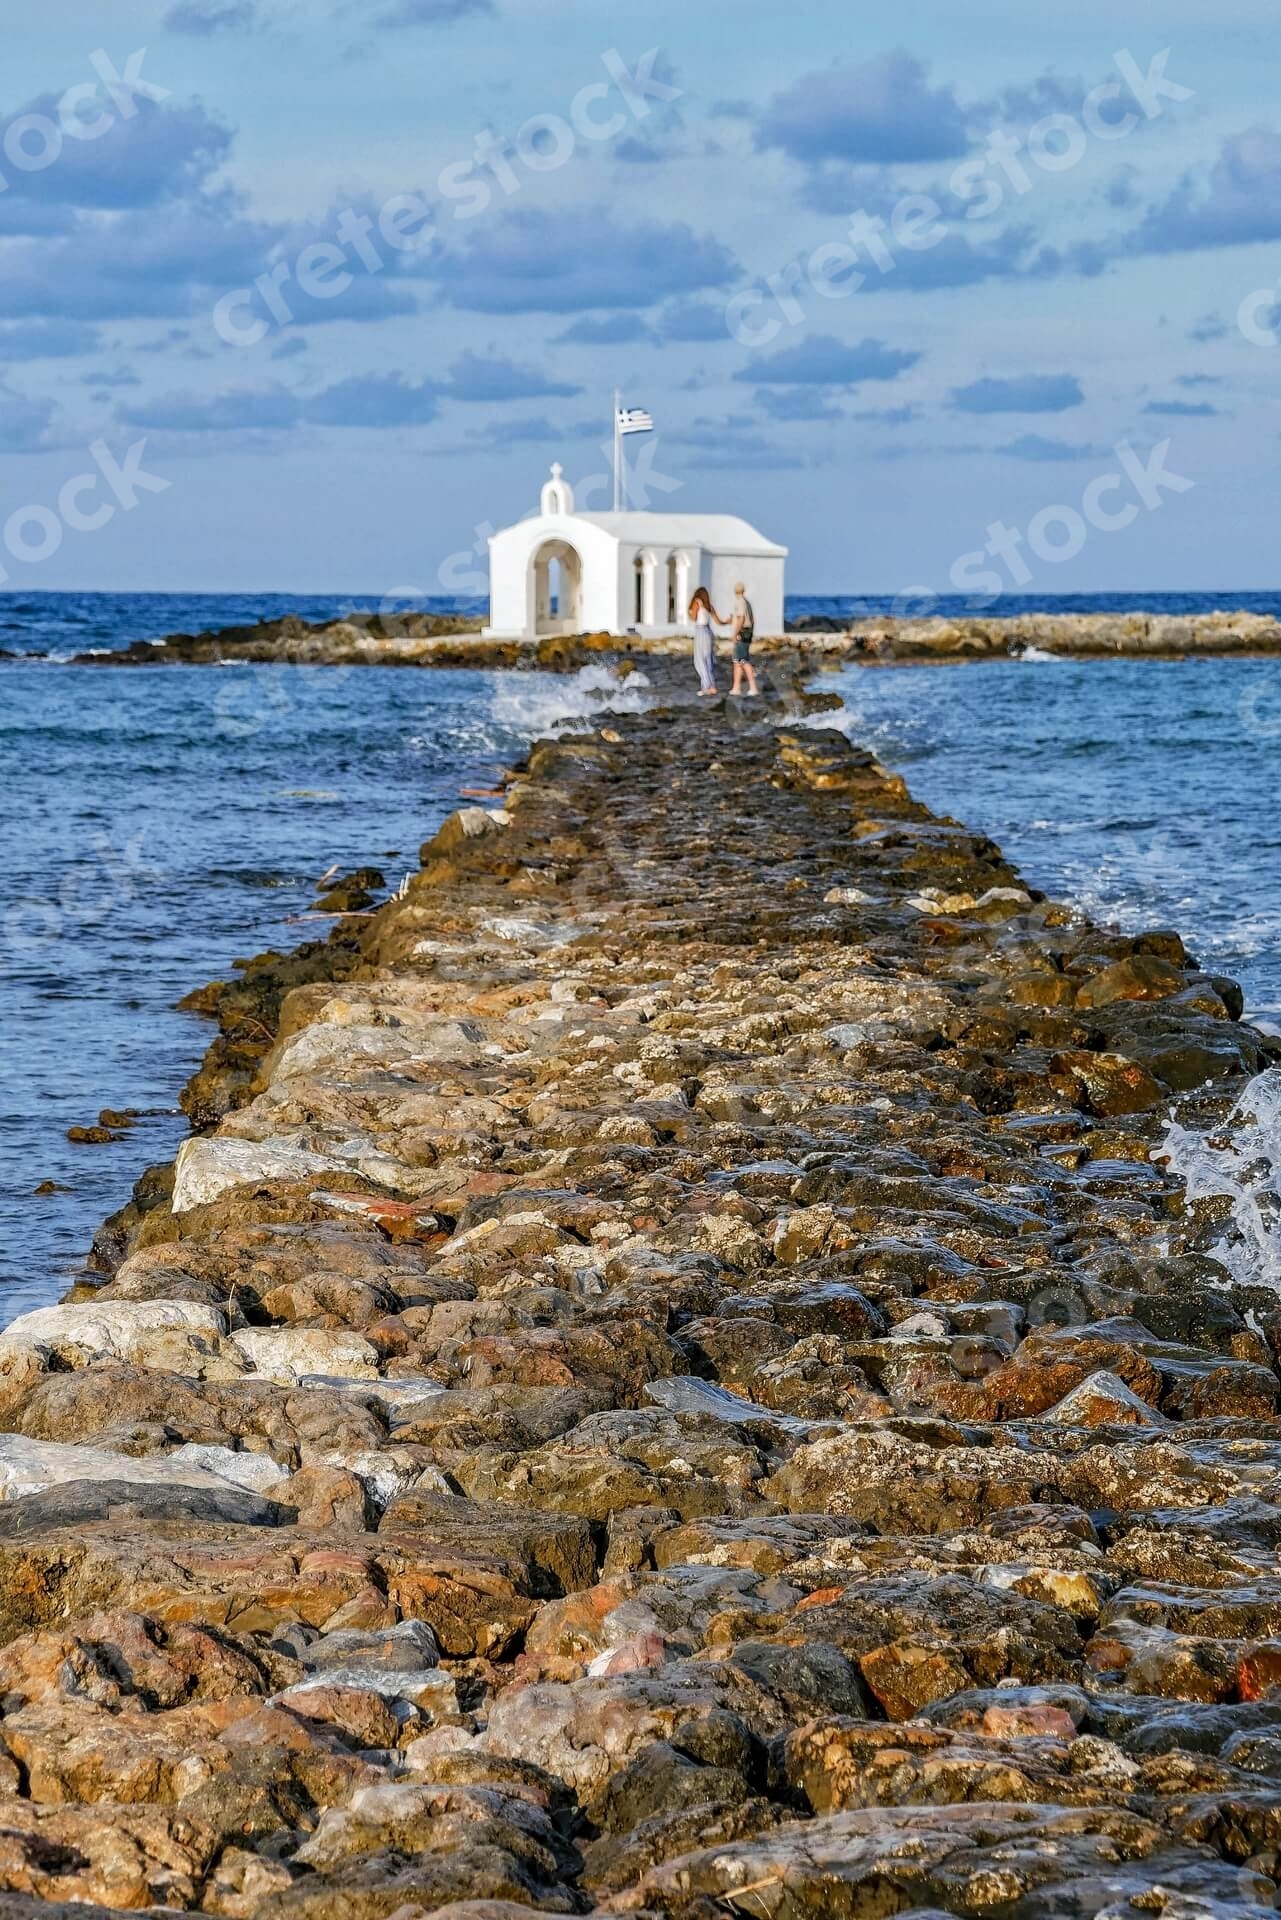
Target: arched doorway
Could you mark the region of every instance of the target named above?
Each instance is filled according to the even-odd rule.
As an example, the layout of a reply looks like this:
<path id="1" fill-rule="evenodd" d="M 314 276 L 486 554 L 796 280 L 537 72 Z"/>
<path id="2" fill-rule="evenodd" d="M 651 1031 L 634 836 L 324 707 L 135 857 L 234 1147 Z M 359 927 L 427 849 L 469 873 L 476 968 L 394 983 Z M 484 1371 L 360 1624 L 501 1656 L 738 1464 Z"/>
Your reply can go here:
<path id="1" fill-rule="evenodd" d="M 546 540 L 537 550 L 530 561 L 534 604 L 534 630 L 537 635 L 563 635 L 581 632 L 582 561 L 578 551 L 562 539 Z"/>

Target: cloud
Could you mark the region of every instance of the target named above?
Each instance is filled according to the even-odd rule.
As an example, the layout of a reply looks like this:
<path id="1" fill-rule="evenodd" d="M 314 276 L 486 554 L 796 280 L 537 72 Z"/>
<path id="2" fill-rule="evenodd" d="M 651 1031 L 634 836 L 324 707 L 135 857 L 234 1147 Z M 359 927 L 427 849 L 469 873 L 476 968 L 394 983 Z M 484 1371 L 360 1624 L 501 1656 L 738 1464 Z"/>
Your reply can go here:
<path id="1" fill-rule="evenodd" d="M 756 359 L 733 376 L 736 381 L 765 385 L 853 386 L 865 380 L 891 380 L 923 358 L 919 352 L 894 348 L 881 341 L 869 338 L 851 346 L 831 336 L 812 336 L 793 346 Z"/>
<path id="2" fill-rule="evenodd" d="M 943 237 L 922 251 L 892 248 L 893 266 L 883 273 L 865 258 L 858 265 L 863 277 L 858 297 L 877 292 L 926 292 L 981 284 L 993 279 L 1042 278 L 1061 272 L 1065 262 L 1059 254 L 1041 243 L 1035 230 L 1024 221 L 1001 227 L 990 221 L 967 226 L 963 212 L 954 215 L 946 211 L 949 198 L 946 188 L 937 187 L 932 196 L 943 211 Z M 870 179 L 865 169 L 830 165 L 810 172 L 799 195 L 805 206 L 844 223 L 856 208 L 888 221 L 894 208 L 909 190 L 887 175 Z"/>
<path id="3" fill-rule="evenodd" d="M 512 444 L 549 444 L 561 441 L 566 435 L 566 430 L 541 415 L 513 421 L 491 422 L 482 427 L 467 430 L 464 437 L 474 450 L 491 449 L 499 451 Z"/>
<path id="4" fill-rule="evenodd" d="M 953 410 L 973 414 L 1008 413 L 1055 413 L 1065 411 L 1083 403 L 1084 396 L 1076 376 L 1065 373 L 1056 375 L 1026 375 L 1009 378 L 985 377 L 950 392 L 949 403 Z"/>
<path id="5" fill-rule="evenodd" d="M 621 227 L 617 215 L 602 207 L 559 214 L 533 208 L 511 211 L 479 225 L 460 246 L 434 254 L 429 270 L 440 278 L 442 298 L 457 309 L 495 314 L 540 312 L 572 314 L 582 310 L 644 310 L 669 296 L 726 286 L 740 275 L 734 257 L 717 238 L 696 235 L 689 225 L 636 221 Z"/>
<path id="6" fill-rule="evenodd" d="M 157 430 L 206 434 L 250 430 L 283 431 L 306 425 L 346 428 L 392 429 L 427 424 L 437 418 L 441 388 L 431 381 L 413 383 L 399 372 L 349 377 L 308 398 L 278 383 L 255 389 L 234 389 L 211 397 L 179 393 L 121 408 L 118 417 L 123 424 Z"/>
<path id="7" fill-rule="evenodd" d="M 290 359 L 307 352 L 310 345 L 303 335 L 296 333 L 289 333 L 272 347 L 270 358 L 275 361 Z"/>
<path id="8" fill-rule="evenodd" d="M 1121 244 L 1122 253 L 1138 250 L 1154 253 L 1190 251 L 1281 239 L 1281 133 L 1257 126 L 1225 140 L 1204 188 L 1199 188 L 1191 176 L 1186 174 L 1162 204 L 1150 208 L 1140 225 Z"/>
<path id="9" fill-rule="evenodd" d="M 0 377 L 0 453 L 25 453 L 46 451 L 56 444 L 52 431 L 52 425 L 55 409 L 52 401 L 31 398 L 21 394 Z"/>
<path id="10" fill-rule="evenodd" d="M 612 148 L 613 158 L 626 164 L 651 165 L 659 164 L 671 155 L 656 143 L 636 135 L 630 135 L 626 139 L 616 142 Z"/>
<path id="11" fill-rule="evenodd" d="M 133 119 L 118 117 L 105 136 L 90 140 L 66 140 L 56 163 L 38 171 L 5 170 L 15 205 L 20 200 L 46 205 L 114 211 L 153 206 L 209 191 L 212 177 L 228 158 L 233 136 L 230 130 L 208 114 L 201 104 L 158 105 L 141 99 Z M 31 102 L 19 111 L 57 118 L 59 104 L 52 94 Z M 100 93 L 100 105 L 111 106 Z"/>
<path id="12" fill-rule="evenodd" d="M 1105 198 L 1107 205 L 1115 209 L 1130 209 L 1138 204 L 1138 195 L 1136 184 L 1138 169 L 1131 165 L 1123 165 L 1117 169 L 1105 190 Z"/>
<path id="13" fill-rule="evenodd" d="M 827 396 L 821 387 L 783 387 L 778 389 L 760 388 L 755 395 L 756 402 L 771 418 L 782 421 L 842 421 L 846 416 Z"/>
<path id="14" fill-rule="evenodd" d="M 656 324 L 660 339 L 669 342 L 699 343 L 731 340 L 723 306 L 691 299 L 673 301 L 658 314 Z"/>
<path id="15" fill-rule="evenodd" d="M 1031 82 L 1008 86 L 992 103 L 972 109 L 976 118 L 985 120 L 994 114 L 1005 121 L 1029 125 L 1048 115 L 1066 113 L 1079 116 L 1084 98 L 1089 89 L 1085 80 L 1046 73 L 1035 78 Z"/>
<path id="16" fill-rule="evenodd" d="M 101 344 L 100 329 L 81 321 L 38 318 L 0 326 L 0 364 L 46 359 L 76 357 L 96 352 Z"/>
<path id="17" fill-rule="evenodd" d="M 349 377 L 320 393 L 306 404 L 306 419 L 317 424 L 342 427 L 393 428 L 431 423 L 438 416 L 441 388 L 431 381 L 409 382 L 401 372 L 378 375 Z"/>
<path id="18" fill-rule="evenodd" d="M 1088 458 L 1106 458 L 1110 450 L 1085 443 L 1075 443 L 1049 438 L 1033 433 L 1027 433 L 994 449 L 999 454 L 1031 462 L 1060 462 Z"/>
<path id="19" fill-rule="evenodd" d="M 1221 386 L 1225 383 L 1222 376 L 1200 372 L 1176 377 L 1176 384 L 1182 387 L 1190 389 L 1211 386 Z"/>
<path id="20" fill-rule="evenodd" d="M 582 392 L 581 386 L 551 380 L 538 368 L 495 356 L 485 357 L 467 349 L 450 367 L 449 397 L 466 402 L 505 402 L 542 397 L 574 397 Z"/>
<path id="21" fill-rule="evenodd" d="M 1148 402 L 1141 411 L 1146 415 L 1168 416 L 1189 418 L 1200 417 L 1218 417 L 1222 411 L 1209 402 L 1193 402 L 1174 399 L 1163 401 Z"/>
<path id="22" fill-rule="evenodd" d="M 133 388 L 142 384 L 137 374 L 128 369 L 118 369 L 114 371 L 100 370 L 87 372 L 81 376 L 81 384 L 105 391 Z"/>
<path id="23" fill-rule="evenodd" d="M 473 15 L 488 15 L 494 12 L 493 0 L 397 0 L 395 4 L 376 16 L 374 25 L 386 28 L 406 28 L 447 25 Z"/>
<path id="24" fill-rule="evenodd" d="M 208 37 L 224 31 L 250 31 L 257 25 L 257 0 L 177 0 L 164 17 L 162 24 L 165 30 L 182 35 Z"/>
<path id="25" fill-rule="evenodd" d="M 1201 317 L 1187 332 L 1187 338 L 1195 343 L 1203 344 L 1226 338 L 1230 331 L 1228 324 L 1215 314 L 1211 313 Z"/>
<path id="26" fill-rule="evenodd" d="M 153 430 L 205 433 L 261 429 L 278 430 L 297 426 L 302 418 L 302 403 L 297 395 L 280 385 L 253 390 L 236 389 L 210 397 L 178 392 L 121 408 L 117 416 L 122 424 Z"/>
<path id="27" fill-rule="evenodd" d="M 190 331 L 187 327 L 173 326 L 163 335 L 139 344 L 134 350 L 146 354 L 166 353 L 190 341 L 192 336 Z"/>
<path id="28" fill-rule="evenodd" d="M 14 236 L 49 237 L 72 232 L 76 224 L 76 215 L 70 207 L 49 202 L 10 197 L 0 199 L 0 238 Z"/>
<path id="29" fill-rule="evenodd" d="M 194 201 L 83 217 L 72 234 L 50 241 L 16 240 L 0 244 L 0 317 L 55 316 L 88 320 L 145 318 L 169 320 L 199 315 L 204 335 L 212 337 L 211 316 L 216 300 L 230 290 L 251 284 L 270 264 L 281 245 L 281 229 L 245 219 L 224 203 L 201 197 Z M 391 261 L 380 275 L 358 273 L 341 298 L 324 301 L 304 296 L 293 281 L 285 283 L 288 300 L 299 324 L 370 321 L 418 312 L 418 298 L 394 277 Z"/>
<path id="30" fill-rule="evenodd" d="M 811 165 L 824 162 L 897 163 L 941 160 L 961 155 L 967 147 L 967 118 L 950 87 L 929 88 L 923 63 L 901 49 L 849 68 L 838 67 L 806 75 L 773 99 L 757 118 L 753 141 L 758 150 L 780 149 L 792 158 Z"/>
<path id="31" fill-rule="evenodd" d="M 719 420 L 708 417 L 697 417 L 689 426 L 667 435 L 667 443 L 697 451 L 700 456 L 699 465 L 706 469 L 728 468 L 739 471 L 750 466 L 759 470 L 795 470 L 806 464 L 798 454 L 778 445 L 760 432 L 749 415 L 731 415 Z"/>
<path id="32" fill-rule="evenodd" d="M 602 316 L 582 315 L 554 338 L 551 344 L 574 344 L 592 346 L 612 346 L 655 342 L 656 337 L 650 326 L 636 314 L 621 312 Z"/>
<path id="33" fill-rule="evenodd" d="M 878 409 L 857 410 L 850 416 L 855 422 L 884 425 L 903 425 L 914 421 L 920 417 L 918 408 L 909 402 L 897 406 Z"/>

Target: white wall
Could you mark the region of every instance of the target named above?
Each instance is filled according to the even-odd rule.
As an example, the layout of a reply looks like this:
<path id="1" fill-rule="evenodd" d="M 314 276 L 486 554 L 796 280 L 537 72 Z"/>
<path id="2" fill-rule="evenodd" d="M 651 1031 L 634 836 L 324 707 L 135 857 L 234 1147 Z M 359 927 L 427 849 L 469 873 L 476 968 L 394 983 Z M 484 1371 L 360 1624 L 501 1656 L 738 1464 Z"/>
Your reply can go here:
<path id="1" fill-rule="evenodd" d="M 497 633 L 534 636 L 535 625 L 531 560 L 541 546 L 552 540 L 562 541 L 577 550 L 582 563 L 579 623 L 584 631 L 614 631 L 617 617 L 616 584 L 616 540 L 601 529 L 570 516 L 548 515 L 522 522 L 493 536 L 490 541 L 490 629 Z"/>
<path id="2" fill-rule="evenodd" d="M 727 616 L 732 613 L 735 583 L 743 581 L 754 612 L 756 633 L 762 636 L 780 636 L 784 630 L 784 560 L 777 557 L 757 555 L 719 555 L 709 556 L 707 584 L 713 603 L 719 612 Z"/>

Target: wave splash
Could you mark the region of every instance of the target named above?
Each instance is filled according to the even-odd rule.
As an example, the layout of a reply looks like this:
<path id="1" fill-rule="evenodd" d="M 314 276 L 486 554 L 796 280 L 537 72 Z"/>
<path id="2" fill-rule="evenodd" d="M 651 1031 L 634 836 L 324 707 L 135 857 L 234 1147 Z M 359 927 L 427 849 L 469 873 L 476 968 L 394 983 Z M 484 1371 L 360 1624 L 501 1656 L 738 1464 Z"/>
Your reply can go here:
<path id="1" fill-rule="evenodd" d="M 651 682 L 643 672 L 635 671 L 622 680 L 605 664 L 588 664 L 571 676 L 538 672 L 499 676 L 491 700 L 491 719 L 507 732 L 530 740 L 608 713 L 641 713 L 649 707 Z"/>
<path id="2" fill-rule="evenodd" d="M 1238 1281 L 1269 1285 L 1281 1293 L 1281 1069 L 1271 1067 L 1252 1081 L 1222 1126 L 1207 1134 L 1198 1134 L 1172 1121 L 1163 1144 L 1172 1170 L 1183 1178 L 1189 1201 L 1230 1197 L 1231 1214 L 1223 1242 L 1215 1251 Z"/>

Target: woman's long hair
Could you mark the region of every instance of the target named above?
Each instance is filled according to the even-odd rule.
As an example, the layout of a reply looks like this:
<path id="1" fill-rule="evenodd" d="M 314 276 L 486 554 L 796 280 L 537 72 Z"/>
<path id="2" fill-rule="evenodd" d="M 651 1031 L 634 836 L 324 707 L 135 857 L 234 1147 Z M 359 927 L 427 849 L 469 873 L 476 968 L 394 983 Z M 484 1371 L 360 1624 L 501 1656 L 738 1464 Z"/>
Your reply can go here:
<path id="1" fill-rule="evenodd" d="M 694 618 L 700 608 L 705 609 L 711 617 L 715 617 L 715 611 L 710 600 L 709 592 L 705 587 L 699 586 L 695 591 L 692 597 L 689 608 L 689 617 Z"/>

